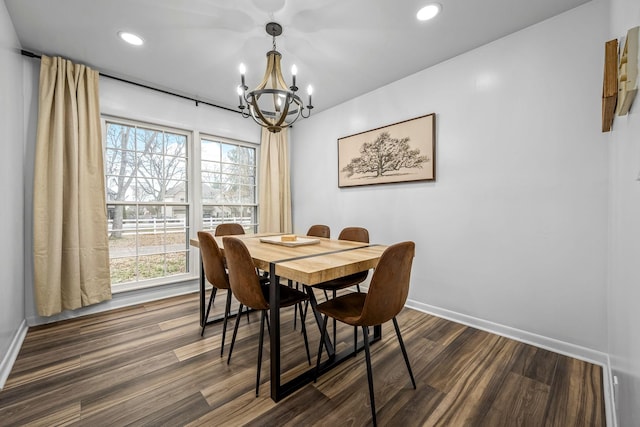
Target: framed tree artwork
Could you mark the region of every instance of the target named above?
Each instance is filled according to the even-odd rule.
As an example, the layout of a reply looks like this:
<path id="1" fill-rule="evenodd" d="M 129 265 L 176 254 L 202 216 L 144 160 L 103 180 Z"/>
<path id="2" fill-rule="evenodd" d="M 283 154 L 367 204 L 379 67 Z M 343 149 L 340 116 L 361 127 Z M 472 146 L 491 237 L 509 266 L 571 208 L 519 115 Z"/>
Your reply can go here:
<path id="1" fill-rule="evenodd" d="M 345 187 L 415 181 L 435 180 L 435 113 L 427 115 L 338 139 L 338 187 Z"/>

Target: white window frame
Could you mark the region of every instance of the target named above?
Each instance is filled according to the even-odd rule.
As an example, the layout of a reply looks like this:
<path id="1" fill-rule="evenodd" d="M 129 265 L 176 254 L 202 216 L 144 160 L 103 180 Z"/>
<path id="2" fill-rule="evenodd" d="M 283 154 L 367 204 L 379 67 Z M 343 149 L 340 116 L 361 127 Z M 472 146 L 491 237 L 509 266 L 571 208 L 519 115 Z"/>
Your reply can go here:
<path id="1" fill-rule="evenodd" d="M 165 206 L 186 206 L 188 213 L 186 217 L 187 239 L 187 245 L 185 253 L 187 257 L 187 272 L 178 274 L 148 279 L 137 279 L 133 281 L 111 284 L 112 293 L 115 293 L 188 281 L 192 281 L 199 277 L 200 269 L 197 263 L 198 257 L 197 249 L 189 244 L 195 233 L 194 226 L 201 223 L 196 221 L 195 211 L 199 205 L 196 201 L 197 195 L 194 191 L 194 176 L 199 175 L 193 172 L 196 164 L 194 145 L 194 131 L 167 126 L 161 124 L 123 118 L 106 115 L 102 115 L 101 119 L 103 135 L 103 150 L 106 154 L 107 144 L 107 123 L 113 123 L 128 126 L 150 129 L 178 134 L 186 136 L 186 163 L 187 199 L 185 203 L 161 201 L 157 202 L 153 201 L 149 202 L 131 201 L 114 202 L 107 200 L 107 206 L 115 204 L 121 205 L 154 206 L 160 205 Z M 139 248 L 136 244 L 136 255 Z M 200 168 L 198 162 L 198 173 Z"/>
<path id="2" fill-rule="evenodd" d="M 260 145 L 255 143 L 217 136 L 204 133 L 198 134 L 198 151 L 197 160 L 194 160 L 194 165 L 197 161 L 197 172 L 194 180 L 194 184 L 197 189 L 198 205 L 197 219 L 200 229 L 213 231 L 214 228 L 210 228 L 203 217 L 204 206 L 252 207 L 254 210 L 255 219 L 253 223 L 249 224 L 251 228 L 247 230 L 248 233 L 257 232 L 258 228 L 259 200 L 259 173 Z M 201 194 L 202 188 L 202 140 L 205 140 L 250 148 L 255 150 L 255 174 L 254 203 L 205 203 Z M 224 221 L 224 218 L 222 222 L 234 222 L 232 221 Z"/>

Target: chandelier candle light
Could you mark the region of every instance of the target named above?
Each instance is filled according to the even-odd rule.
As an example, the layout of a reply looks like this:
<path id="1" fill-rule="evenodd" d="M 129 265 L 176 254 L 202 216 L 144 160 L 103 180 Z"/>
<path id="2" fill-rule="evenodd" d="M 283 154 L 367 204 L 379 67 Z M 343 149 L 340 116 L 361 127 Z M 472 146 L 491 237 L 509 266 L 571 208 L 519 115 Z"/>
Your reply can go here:
<path id="1" fill-rule="evenodd" d="M 275 37 L 282 34 L 282 27 L 277 23 L 271 22 L 266 25 L 266 32 L 273 38 L 273 49 L 267 53 L 267 66 L 263 80 L 254 90 L 247 92 L 248 88 L 245 83 L 246 66 L 240 63 L 241 84 L 237 88 L 237 93 L 239 97 L 239 107 L 243 117 L 247 118 L 251 116 L 256 123 L 274 133 L 280 132 L 284 128 L 291 126 L 299 117 L 308 118 L 313 108 L 312 101 L 312 87 L 308 85 L 308 93 L 309 97 L 305 116 L 305 107 L 302 100 L 297 94 L 298 88 L 296 84 L 297 67 L 293 65 L 291 70 L 292 76 L 292 85 L 288 88 L 282 75 L 280 61 L 282 56 L 276 49 Z"/>

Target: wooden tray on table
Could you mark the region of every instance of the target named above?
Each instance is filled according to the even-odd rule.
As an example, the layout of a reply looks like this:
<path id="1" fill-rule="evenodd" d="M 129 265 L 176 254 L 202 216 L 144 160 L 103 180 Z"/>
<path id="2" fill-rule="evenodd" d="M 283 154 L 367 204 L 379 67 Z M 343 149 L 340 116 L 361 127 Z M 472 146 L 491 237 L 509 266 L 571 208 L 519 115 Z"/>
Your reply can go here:
<path id="1" fill-rule="evenodd" d="M 261 237 L 260 241 L 264 243 L 268 243 L 280 245 L 289 247 L 293 247 L 309 245 L 316 244 L 320 243 L 320 240 L 316 238 L 300 237 L 296 236 L 296 240 L 283 240 L 283 236 L 273 236 Z"/>

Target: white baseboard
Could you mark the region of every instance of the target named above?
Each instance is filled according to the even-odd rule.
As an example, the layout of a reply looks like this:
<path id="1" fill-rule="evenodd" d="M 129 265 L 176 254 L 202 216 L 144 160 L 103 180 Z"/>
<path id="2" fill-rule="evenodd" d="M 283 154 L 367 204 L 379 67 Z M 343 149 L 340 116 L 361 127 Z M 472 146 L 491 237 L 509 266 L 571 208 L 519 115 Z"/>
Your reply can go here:
<path id="1" fill-rule="evenodd" d="M 615 398 L 613 375 L 609 355 L 607 355 L 607 362 L 605 366 L 603 366 L 603 384 L 605 399 L 605 405 L 607 426 L 618 427 L 617 419 Z"/>
<path id="2" fill-rule="evenodd" d="M 9 347 L 4 357 L 0 363 L 0 390 L 2 390 L 14 364 L 26 335 L 28 328 L 27 323 L 25 318 L 21 323 L 16 331 Z"/>
<path id="3" fill-rule="evenodd" d="M 607 354 L 602 352 L 558 340 L 500 324 L 433 306 L 413 300 L 408 300 L 406 306 L 414 309 L 459 323 L 535 346 L 574 358 L 604 366 L 607 362 Z"/>
<path id="4" fill-rule="evenodd" d="M 405 306 L 410 308 L 455 322 L 541 348 L 570 357 L 602 366 L 603 373 L 603 388 L 607 426 L 617 427 L 613 387 L 613 378 L 608 354 L 591 349 L 515 328 L 433 306 L 413 300 L 408 300 Z"/>

